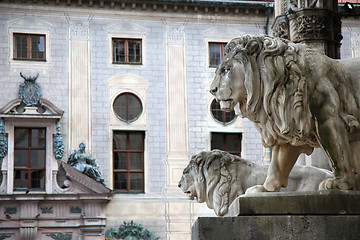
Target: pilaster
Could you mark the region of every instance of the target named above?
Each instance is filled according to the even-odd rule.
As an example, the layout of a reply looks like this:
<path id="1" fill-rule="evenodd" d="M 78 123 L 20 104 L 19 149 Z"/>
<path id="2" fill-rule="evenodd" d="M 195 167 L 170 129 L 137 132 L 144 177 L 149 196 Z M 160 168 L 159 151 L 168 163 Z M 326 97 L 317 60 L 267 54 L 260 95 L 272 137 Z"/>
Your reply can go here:
<path id="1" fill-rule="evenodd" d="M 168 23 L 164 21 L 166 45 L 166 91 L 167 133 L 167 158 L 165 162 L 166 166 L 166 185 L 164 192 L 166 227 L 167 239 L 190 239 L 190 226 L 189 225 L 191 213 L 190 203 L 181 200 L 182 196 L 177 186 L 182 174 L 183 169 L 187 166 L 189 156 L 188 129 L 187 77 L 186 72 L 186 47 L 185 43 L 186 29 L 187 22 L 181 23 Z"/>
<path id="2" fill-rule="evenodd" d="M 68 134 L 69 138 L 68 150 L 70 151 L 78 146 L 79 143 L 83 141 L 87 144 L 89 152 L 92 148 L 91 133 L 91 86 L 90 69 L 91 65 L 90 60 L 90 44 L 89 40 L 91 15 L 88 19 L 73 19 L 67 16 L 69 31 L 69 115 L 69 130 Z"/>

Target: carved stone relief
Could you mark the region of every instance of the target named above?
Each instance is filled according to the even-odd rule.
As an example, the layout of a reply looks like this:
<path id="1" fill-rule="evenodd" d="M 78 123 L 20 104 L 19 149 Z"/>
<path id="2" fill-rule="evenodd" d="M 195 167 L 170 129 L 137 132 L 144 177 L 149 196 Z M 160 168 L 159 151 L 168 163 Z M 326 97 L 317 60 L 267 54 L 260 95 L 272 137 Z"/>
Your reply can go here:
<path id="1" fill-rule="evenodd" d="M 186 21 L 181 25 L 171 25 L 169 24 L 165 21 L 163 21 L 165 29 L 166 35 L 166 42 L 169 44 L 185 44 L 185 35 L 187 23 L 187 21 Z"/>
<path id="2" fill-rule="evenodd" d="M 66 15 L 68 21 L 69 27 L 69 36 L 71 40 L 89 40 L 90 28 L 90 23 L 92 19 L 93 16 L 91 14 L 87 20 L 72 19 L 68 16 L 70 15 Z"/>

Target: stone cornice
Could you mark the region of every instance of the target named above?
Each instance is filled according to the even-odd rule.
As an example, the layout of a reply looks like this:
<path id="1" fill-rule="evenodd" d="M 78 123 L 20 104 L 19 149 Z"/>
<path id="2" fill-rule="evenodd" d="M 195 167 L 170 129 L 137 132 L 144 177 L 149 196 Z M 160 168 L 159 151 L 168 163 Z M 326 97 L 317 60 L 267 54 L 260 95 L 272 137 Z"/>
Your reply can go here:
<path id="1" fill-rule="evenodd" d="M 81 9 L 104 9 L 124 11 L 156 12 L 166 13 L 167 12 L 171 13 L 173 12 L 182 13 L 230 15 L 259 15 L 263 16 L 267 15 L 267 8 L 273 8 L 273 3 L 268 1 L 201 1 L 179 0 L 181 1 L 163 0 L 152 1 L 146 0 L 40 0 L 3 0 L 2 3 L 11 4 L 15 4 L 37 6 L 54 6 Z"/>

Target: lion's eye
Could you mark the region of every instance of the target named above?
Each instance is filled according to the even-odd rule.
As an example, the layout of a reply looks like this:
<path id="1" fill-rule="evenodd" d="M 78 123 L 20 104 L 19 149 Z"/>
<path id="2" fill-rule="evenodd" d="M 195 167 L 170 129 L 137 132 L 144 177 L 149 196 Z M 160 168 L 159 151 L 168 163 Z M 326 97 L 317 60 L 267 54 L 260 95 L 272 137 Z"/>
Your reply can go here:
<path id="1" fill-rule="evenodd" d="M 225 74 L 229 72 L 231 69 L 229 67 L 225 67 L 223 70 L 223 71 Z"/>

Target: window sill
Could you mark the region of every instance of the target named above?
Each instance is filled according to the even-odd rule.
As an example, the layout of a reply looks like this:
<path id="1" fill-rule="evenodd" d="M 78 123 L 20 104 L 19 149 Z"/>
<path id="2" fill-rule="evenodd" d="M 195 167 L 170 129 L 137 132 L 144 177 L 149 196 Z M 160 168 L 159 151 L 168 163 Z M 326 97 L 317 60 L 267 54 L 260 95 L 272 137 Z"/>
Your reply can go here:
<path id="1" fill-rule="evenodd" d="M 144 65 L 141 63 L 124 63 L 112 62 L 112 64 L 117 65 Z"/>
<path id="2" fill-rule="evenodd" d="M 22 68 L 26 67 L 27 69 L 44 70 L 44 69 L 47 70 L 49 69 L 51 65 L 49 61 L 47 60 L 26 60 L 16 59 L 12 59 L 8 61 L 11 68 Z"/>
<path id="3" fill-rule="evenodd" d="M 48 62 L 45 60 L 31 59 L 18 59 L 14 58 L 13 60 L 15 61 L 19 61 L 32 62 Z"/>
<path id="4" fill-rule="evenodd" d="M 117 190 L 113 190 L 115 194 L 145 194 L 145 192 L 143 191 L 127 191 Z"/>

